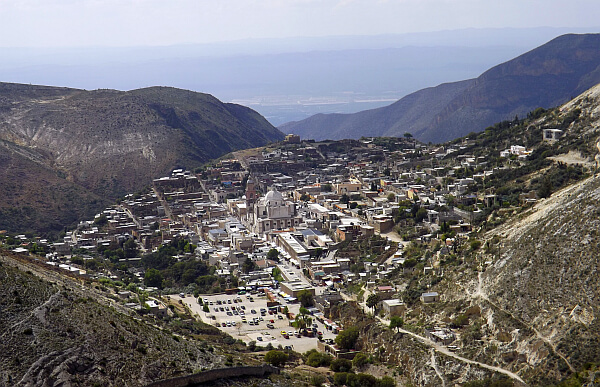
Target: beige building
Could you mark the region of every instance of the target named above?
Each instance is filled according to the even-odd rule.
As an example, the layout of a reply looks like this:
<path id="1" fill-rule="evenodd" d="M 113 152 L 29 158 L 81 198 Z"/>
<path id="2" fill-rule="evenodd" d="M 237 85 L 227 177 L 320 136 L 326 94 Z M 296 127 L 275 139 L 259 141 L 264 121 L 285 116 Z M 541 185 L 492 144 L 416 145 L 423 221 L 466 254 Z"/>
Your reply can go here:
<path id="1" fill-rule="evenodd" d="M 385 300 L 381 302 L 382 308 L 384 310 L 386 317 L 397 316 L 401 316 L 407 309 L 404 303 L 397 299 L 392 299 L 390 300 Z"/>
<path id="2" fill-rule="evenodd" d="M 356 194 L 360 193 L 362 186 L 360 183 L 356 182 L 342 182 L 344 183 L 340 183 L 334 184 L 334 186 L 335 192 L 339 195 L 348 194 L 348 195 L 352 194 Z"/>

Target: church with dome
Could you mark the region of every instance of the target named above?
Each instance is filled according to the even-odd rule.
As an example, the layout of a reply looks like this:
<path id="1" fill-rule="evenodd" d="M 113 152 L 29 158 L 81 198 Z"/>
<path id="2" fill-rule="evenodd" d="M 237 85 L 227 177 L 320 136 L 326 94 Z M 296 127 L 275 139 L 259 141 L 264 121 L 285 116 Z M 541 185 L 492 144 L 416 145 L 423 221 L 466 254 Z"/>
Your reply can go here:
<path id="1" fill-rule="evenodd" d="M 302 220 L 302 217 L 297 215 L 295 206 L 293 202 L 286 201 L 282 193 L 276 190 L 270 190 L 264 197 L 260 198 L 254 206 L 254 223 L 256 231 L 260 233 L 264 233 L 273 230 L 284 229 L 298 226 Z"/>

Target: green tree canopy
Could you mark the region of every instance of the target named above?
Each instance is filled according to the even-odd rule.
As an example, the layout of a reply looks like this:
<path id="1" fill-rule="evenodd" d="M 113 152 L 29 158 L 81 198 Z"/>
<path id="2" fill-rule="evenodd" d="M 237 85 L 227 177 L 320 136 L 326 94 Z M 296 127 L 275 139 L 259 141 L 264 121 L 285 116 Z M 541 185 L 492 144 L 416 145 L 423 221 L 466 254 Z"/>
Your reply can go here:
<path id="1" fill-rule="evenodd" d="M 335 343 L 341 348 L 347 350 L 354 349 L 359 336 L 359 331 L 357 327 L 349 327 L 349 328 L 342 330 L 335 339 Z"/>
<path id="2" fill-rule="evenodd" d="M 330 365 L 330 369 L 335 372 L 347 372 L 351 371 L 352 367 L 352 361 L 347 359 L 339 358 L 341 359 L 336 359 L 331 361 Z"/>
<path id="3" fill-rule="evenodd" d="M 268 351 L 265 355 L 265 362 L 266 362 L 273 365 L 278 367 L 283 365 L 287 362 L 288 358 L 288 356 L 285 352 L 277 350 L 270 350 L 272 351 Z"/>
<path id="4" fill-rule="evenodd" d="M 124 243 L 123 244 L 123 250 L 127 258 L 131 258 L 139 256 L 138 255 L 138 248 L 136 243 L 133 239 L 129 239 Z"/>
<path id="5" fill-rule="evenodd" d="M 267 254 L 267 259 L 279 262 L 279 252 L 277 249 L 273 248 L 269 250 Z"/>
<path id="6" fill-rule="evenodd" d="M 163 277 L 160 271 L 156 269 L 148 269 L 145 273 L 144 280 L 144 284 L 147 286 L 153 287 L 162 288 L 162 285 Z"/>
<path id="7" fill-rule="evenodd" d="M 369 362 L 369 359 L 367 355 L 361 352 L 360 352 L 358 353 L 357 353 L 352 361 L 352 364 L 354 368 L 359 368 L 363 366 Z"/>
<path id="8" fill-rule="evenodd" d="M 404 324 L 404 322 L 402 318 L 398 316 L 392 316 L 390 322 L 390 329 L 399 328 L 397 329 L 402 328 L 402 327 Z"/>
<path id="9" fill-rule="evenodd" d="M 305 202 L 310 200 L 310 196 L 305 193 L 303 193 L 300 197 L 300 201 L 301 201 Z"/>
<path id="10" fill-rule="evenodd" d="M 424 220 L 427 216 L 427 210 L 424 208 L 422 207 L 418 209 L 415 215 L 415 220 L 416 222 L 420 222 Z"/>
<path id="11" fill-rule="evenodd" d="M 298 293 L 297 297 L 301 304 L 304 308 L 312 307 L 314 304 L 313 293 L 308 290 L 304 289 L 306 290 L 302 290 Z"/>
<path id="12" fill-rule="evenodd" d="M 368 307 L 372 309 L 376 307 L 380 300 L 380 298 L 377 294 L 373 293 L 371 293 L 368 297 L 366 301 L 367 308 Z"/>
<path id="13" fill-rule="evenodd" d="M 258 269 L 258 265 L 250 258 L 248 258 L 243 262 L 242 267 L 242 271 L 247 274 Z"/>

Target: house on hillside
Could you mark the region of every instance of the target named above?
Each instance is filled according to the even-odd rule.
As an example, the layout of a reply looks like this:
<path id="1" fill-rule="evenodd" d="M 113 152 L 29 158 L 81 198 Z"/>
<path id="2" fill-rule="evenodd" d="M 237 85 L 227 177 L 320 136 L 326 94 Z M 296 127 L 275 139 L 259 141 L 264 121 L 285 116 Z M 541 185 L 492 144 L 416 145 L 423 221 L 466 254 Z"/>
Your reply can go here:
<path id="1" fill-rule="evenodd" d="M 423 303 L 429 303 L 436 302 L 440 300 L 440 297 L 438 293 L 436 292 L 430 292 L 426 293 L 423 293 L 420 298 Z"/>
<path id="2" fill-rule="evenodd" d="M 562 137 L 563 133 L 563 131 L 558 129 L 544 129 L 543 132 L 543 141 L 549 142 L 553 142 L 557 141 Z"/>
<path id="3" fill-rule="evenodd" d="M 385 314 L 385 317 L 389 319 L 390 317 L 395 316 L 401 316 L 407 309 L 405 304 L 401 301 L 397 299 L 392 299 L 388 300 L 384 300 L 381 302 L 382 308 Z"/>

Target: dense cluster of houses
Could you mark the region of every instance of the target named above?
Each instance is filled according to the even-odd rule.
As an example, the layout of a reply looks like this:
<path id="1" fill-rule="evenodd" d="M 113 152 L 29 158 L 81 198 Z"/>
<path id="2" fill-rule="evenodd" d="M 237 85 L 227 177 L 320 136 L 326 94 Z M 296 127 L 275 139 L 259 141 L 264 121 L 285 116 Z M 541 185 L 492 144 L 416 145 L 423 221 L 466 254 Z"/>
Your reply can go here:
<path id="1" fill-rule="evenodd" d="M 456 221 L 452 225 L 458 232 L 468 232 L 480 198 L 468 193 L 469 186 L 491 174 L 494 170 L 485 170 L 486 160 L 465 155 L 456 158 L 456 165 L 415 166 L 415 155 L 432 159 L 460 152 L 460 148 L 428 147 L 408 139 L 396 139 L 394 151 L 371 140 L 349 140 L 321 143 L 301 142 L 290 136 L 283 145 L 235 159 L 222 160 L 196 174 L 179 168 L 166 177 L 155 179 L 150 192 L 127 195 L 121 203 L 104 211 L 93 220 L 82 222 L 79 228 L 54 245 L 55 256 L 68 255 L 75 249 L 89 252 L 131 239 L 144 251 L 150 251 L 178 236 L 186 238 L 198 246 L 197 255 L 218 267 L 217 275 L 245 277 L 240 267 L 249 258 L 259 269 L 267 271 L 277 263 L 266 258 L 268 253 L 274 247 L 294 265 L 304 270 L 313 283 L 334 283 L 362 280 L 371 276 L 371 272 L 386 273 L 402 263 L 401 256 L 365 273 L 350 273 L 348 258 L 336 257 L 333 246 L 340 241 L 392 231 L 395 224 L 393 216 L 402 201 L 417 203 L 427 210 L 426 222 L 432 231 L 448 220 Z M 454 210 L 438 211 L 440 207 L 446 208 L 448 196 L 463 206 L 472 206 L 475 211 Z M 473 176 L 452 178 L 463 167 L 477 167 L 481 172 Z M 122 261 L 135 262 L 140 257 L 121 257 Z"/>

